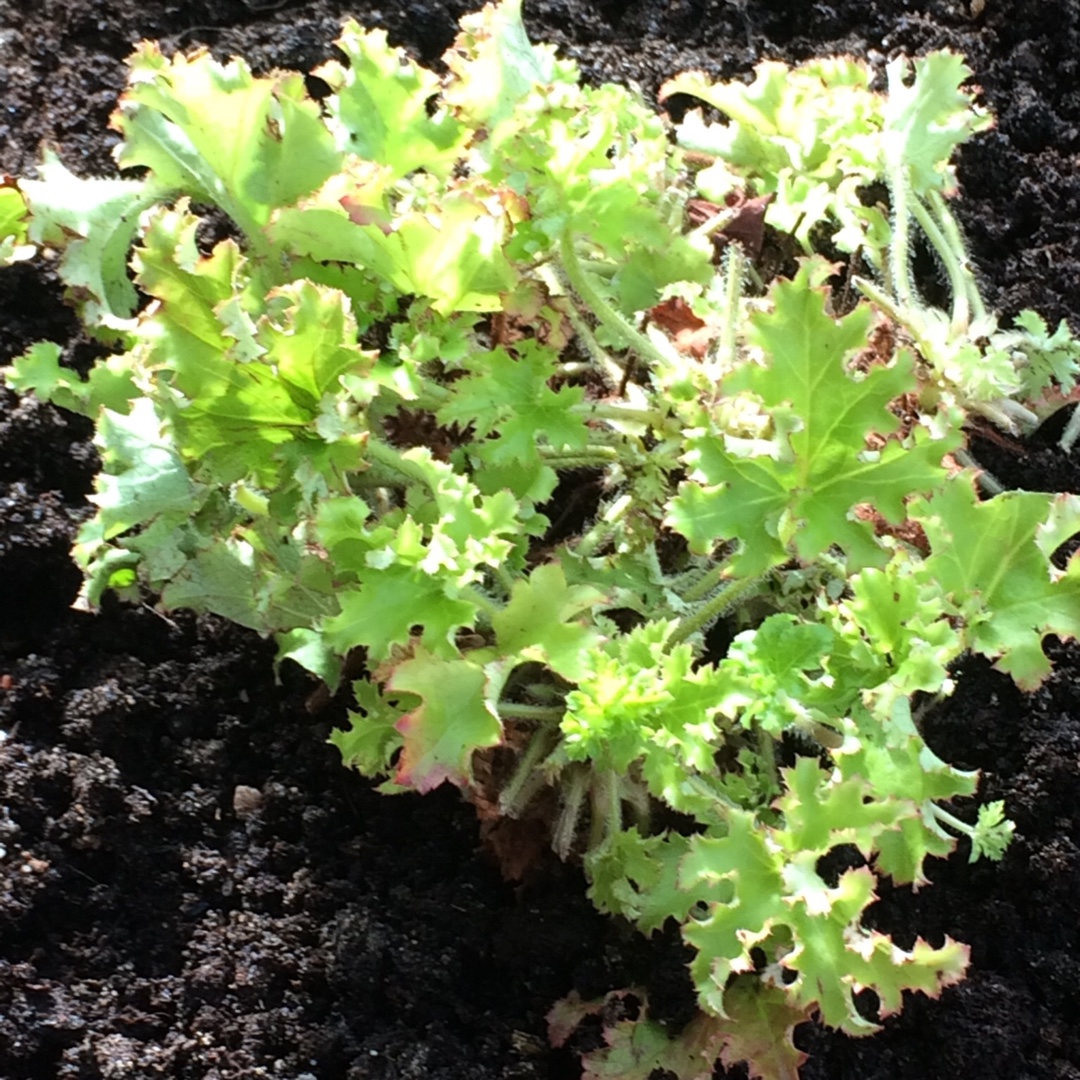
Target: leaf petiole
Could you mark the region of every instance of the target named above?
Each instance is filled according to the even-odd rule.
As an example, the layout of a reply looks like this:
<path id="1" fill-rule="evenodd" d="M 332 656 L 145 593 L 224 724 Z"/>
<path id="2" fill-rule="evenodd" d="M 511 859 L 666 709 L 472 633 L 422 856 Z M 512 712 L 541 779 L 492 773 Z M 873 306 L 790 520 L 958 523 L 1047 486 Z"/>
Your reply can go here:
<path id="1" fill-rule="evenodd" d="M 647 336 L 632 326 L 595 288 L 589 280 L 576 252 L 572 235 L 568 231 L 563 233 L 560 242 L 560 260 L 562 268 L 573 290 L 603 326 L 627 348 L 654 367 L 665 367 L 669 360 Z"/>
<path id="2" fill-rule="evenodd" d="M 731 581 L 705 602 L 694 612 L 681 620 L 666 642 L 668 650 L 685 641 L 706 627 L 740 603 L 761 591 L 771 574 L 771 570 L 763 575 Z M 708 578 L 712 578 L 717 571 L 713 571 Z M 700 588 L 703 583 L 694 588 Z"/>

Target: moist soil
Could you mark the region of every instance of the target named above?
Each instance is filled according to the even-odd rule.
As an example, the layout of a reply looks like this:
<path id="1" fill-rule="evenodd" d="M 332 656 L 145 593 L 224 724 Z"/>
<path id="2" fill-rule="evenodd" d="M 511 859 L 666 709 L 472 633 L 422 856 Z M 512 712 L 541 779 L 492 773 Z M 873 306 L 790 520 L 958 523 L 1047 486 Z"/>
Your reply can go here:
<path id="1" fill-rule="evenodd" d="M 694 1009 L 683 953 L 674 939 L 646 942 L 591 910 L 578 869 L 541 862 L 523 882 L 507 883 L 481 845 L 473 811 L 449 788 L 424 797 L 383 797 L 341 766 L 325 736 L 344 716 L 344 702 L 322 702 L 298 669 L 274 682 L 271 644 L 221 621 L 116 604 L 93 616 L 70 609 L 80 582 L 67 554 L 97 466 L 88 423 L 0 389 L 0 993 L 0 1077 L 345 1080 L 567 1080 L 581 1076 L 573 1054 L 546 1048 L 544 1012 L 573 988 L 587 998 L 629 985 L 647 987 L 655 1016 L 680 1024 Z M 859 1080 L 1060 1080 L 1080 1078 L 1080 835 L 1080 647 L 1049 642 L 1056 672 L 1030 697 L 982 661 L 962 663 L 955 696 L 925 716 L 925 737 L 942 758 L 983 772 L 983 798 L 1004 798 L 1018 835 L 1002 863 L 967 866 L 965 849 L 931 867 L 932 888 L 884 888 L 872 918 L 907 948 L 918 933 L 937 943 L 945 933 L 972 946 L 969 979 L 933 1000 L 914 996 L 874 1039 L 853 1040 L 807 1023 L 795 1039 L 811 1056 L 804 1078 Z M 999 124 L 962 152 L 960 213 L 990 303 L 1009 317 L 1025 306 L 1080 329 L 1080 4 L 1069 0 L 959 2 L 918 0 L 637 0 L 525 0 L 533 40 L 555 41 L 591 81 L 635 81 L 651 96 L 665 77 L 690 68 L 729 78 L 746 74 L 756 60 L 845 52 L 876 61 L 948 46 L 964 53 Z M 380 27 L 428 64 L 448 46 L 467 3 L 341 0 L 0 0 L 0 167 L 12 175 L 31 172 L 44 140 L 80 175 L 112 174 L 107 118 L 124 81 L 123 59 L 140 38 L 160 39 L 169 50 L 205 45 L 221 57 L 242 53 L 258 68 L 310 69 L 327 58 L 343 15 Z M 0 271 L 0 364 L 42 337 L 64 342 L 67 361 L 82 367 L 94 356 L 46 263 Z M 1010 488 L 1080 491 L 1078 463 L 1054 449 L 1054 424 L 1027 441 L 976 439 L 974 454 Z"/>

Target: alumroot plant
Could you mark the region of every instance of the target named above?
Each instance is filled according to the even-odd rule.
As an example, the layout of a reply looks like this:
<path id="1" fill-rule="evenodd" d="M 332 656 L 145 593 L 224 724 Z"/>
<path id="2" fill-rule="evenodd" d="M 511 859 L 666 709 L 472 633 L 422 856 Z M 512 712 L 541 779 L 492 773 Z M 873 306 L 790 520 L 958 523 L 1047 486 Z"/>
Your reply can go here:
<path id="1" fill-rule="evenodd" d="M 553 846 L 584 862 L 594 903 L 651 933 L 674 919 L 690 947 L 701 1016 L 674 1041 L 643 1015 L 588 1061 L 591 1075 L 706 1077 L 716 1061 L 748 1060 L 753 1076 L 794 1077 L 801 1059 L 789 1033 L 811 1015 L 855 1035 L 875 1030 L 854 995 L 873 988 L 881 1017 L 900 1008 L 904 989 L 933 994 L 964 976 L 968 950 L 950 939 L 903 948 L 863 923 L 879 876 L 924 885 L 929 856 L 947 856 L 960 836 L 973 857 L 1001 858 L 1012 831 L 1001 804 L 946 808 L 975 792 L 978 778 L 938 759 L 912 719 L 912 697 L 949 693 L 951 662 L 973 650 L 1033 689 L 1050 669 L 1041 640 L 1080 631 L 1080 563 L 1057 567 L 1050 556 L 1080 528 L 1080 501 L 1073 495 L 1006 492 L 981 500 L 963 458 L 970 413 L 1017 425 L 1072 388 L 1080 350 L 1065 326 L 1053 333 L 1031 312 L 1001 332 L 982 305 L 948 204 L 954 148 L 988 123 L 961 85 L 969 72 L 948 52 L 890 66 L 884 94 L 865 65 L 848 60 L 761 66 L 749 87 L 680 75 L 663 92 L 693 93 L 730 117 L 712 126 L 693 113 L 675 129 L 628 88 L 582 86 L 575 66 L 527 40 L 514 0 L 465 19 L 441 79 L 350 21 L 336 44 L 345 58 L 317 69 L 330 96 L 311 101 L 301 76 L 138 46 L 114 122 L 125 179 L 78 179 L 50 156 L 36 179 L 0 189 L 0 224 L 12 252 L 51 248 L 88 329 L 116 348 L 82 380 L 43 342 L 5 369 L 8 384 L 94 418 L 103 467 L 74 554 L 86 576 L 80 603 L 93 609 L 106 590 L 224 616 L 275 638 L 279 653 L 338 688 L 346 655 L 366 657 L 347 728 L 332 735 L 345 761 L 395 793 L 452 783 L 476 795 L 476 755 L 502 755 L 486 805 L 514 817 L 554 786 Z M 909 279 L 908 253 L 916 229 L 940 255 L 955 297 L 949 314 L 927 307 Z M 875 270 L 850 310 L 838 311 L 822 244 Z M 805 256 L 775 280 L 762 280 L 754 249 L 779 230 L 791 233 Z M 597 1005 L 569 1001 L 551 1014 L 554 1042 Z M 209 206 L 229 217 L 234 235 L 209 246 L 199 232 Z M 821 875 L 822 859 L 842 848 L 850 857 L 835 881 Z"/>

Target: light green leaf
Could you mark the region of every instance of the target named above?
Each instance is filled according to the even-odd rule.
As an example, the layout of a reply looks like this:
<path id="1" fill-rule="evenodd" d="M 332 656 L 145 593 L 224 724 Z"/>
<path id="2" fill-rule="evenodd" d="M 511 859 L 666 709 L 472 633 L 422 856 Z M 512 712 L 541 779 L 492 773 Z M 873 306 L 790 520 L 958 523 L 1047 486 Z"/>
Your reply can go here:
<path id="1" fill-rule="evenodd" d="M 454 311 L 492 311 L 502 309 L 502 295 L 514 290 L 518 278 L 503 252 L 508 226 L 504 210 L 497 196 L 476 187 L 455 189 L 444 197 L 435 220 L 417 212 L 399 220 L 395 233 L 386 238 L 388 245 L 396 241 L 400 253 L 397 257 L 409 276 L 413 292 L 431 299 L 434 309 L 442 314 Z"/>
<path id="2" fill-rule="evenodd" d="M 960 55 L 946 51 L 938 51 L 916 60 L 912 63 L 900 56 L 887 66 L 888 93 L 884 110 L 885 124 L 882 137 L 887 160 L 896 164 L 910 176 L 913 191 L 922 197 L 932 190 L 950 191 L 955 185 L 955 171 L 950 162 L 958 146 L 993 123 L 989 114 L 973 105 L 971 95 L 959 88 L 972 74 Z"/>
<path id="3" fill-rule="evenodd" d="M 911 720 L 910 702 L 905 696 L 892 703 L 892 716 L 871 715 L 857 709 L 854 714 L 859 733 L 858 739 L 849 739 L 833 757 L 840 776 L 845 779 L 857 777 L 869 784 L 876 800 L 907 805 L 907 812 L 886 828 L 868 837 L 877 851 L 877 868 L 901 883 L 925 884 L 924 861 L 927 856 L 943 857 L 953 850 L 956 842 L 938 823 L 926 804 L 974 794 L 977 784 L 977 774 L 956 769 L 945 763 L 929 749 Z"/>
<path id="4" fill-rule="evenodd" d="M 412 787 L 423 794 L 448 780 L 464 787 L 472 778 L 471 762 L 474 751 L 498 745 L 502 740 L 502 728 L 492 699 L 498 693 L 485 669 L 466 660 L 440 659 L 420 648 L 413 657 L 396 666 L 387 691 L 417 694 L 423 703 L 404 715 L 396 726 L 404 740 L 395 780 L 396 784 Z"/>
<path id="5" fill-rule="evenodd" d="M 264 631 L 266 621 L 257 603 L 258 576 L 253 549 L 243 541 L 229 540 L 197 552 L 163 590 L 162 603 L 166 609 L 183 609 L 218 614 L 240 625 Z"/>
<path id="6" fill-rule="evenodd" d="M 0 174 L 0 267 L 7 266 L 33 257 L 36 251 L 34 245 L 26 243 L 28 237 L 27 222 L 27 207 L 26 202 L 12 178 Z"/>
<path id="7" fill-rule="evenodd" d="M 706 124 L 698 111 L 691 111 L 677 129 L 679 143 L 686 149 L 715 156 L 718 162 L 698 174 L 699 189 L 705 197 L 721 203 L 728 192 L 749 182 L 758 193 L 772 195 L 766 219 L 774 227 L 793 233 L 809 254 L 811 232 L 822 220 L 855 227 L 843 250 L 854 250 L 863 234 L 851 204 L 859 205 L 853 188 L 882 176 L 878 138 L 883 123 L 881 98 L 869 90 L 872 73 L 867 64 L 841 56 L 812 60 L 795 68 L 771 60 L 757 65 L 752 83 L 717 83 L 701 72 L 687 72 L 667 81 L 660 90 L 661 101 L 676 93 L 688 93 L 722 111 L 731 121 L 724 124 Z"/>
<path id="8" fill-rule="evenodd" d="M 922 522 L 933 550 L 921 573 L 925 580 L 936 582 L 967 620 L 967 636 L 972 648 L 993 660 L 1024 689 L 1034 690 L 1051 670 L 1042 648 L 1042 639 L 1051 632 L 1065 638 L 1080 636 L 1080 559 L 1074 554 L 1063 572 L 1056 569 L 1048 558 L 1047 548 L 1080 531 L 1080 503 L 1074 497 L 1010 491 L 979 503 L 972 483 L 958 480 L 931 498 L 918 501 L 912 508 L 913 516 Z"/>
<path id="9" fill-rule="evenodd" d="M 784 813 L 784 830 L 776 834 L 777 840 L 793 859 L 808 851 L 815 858 L 842 844 L 854 844 L 868 859 L 878 835 L 909 811 L 909 807 L 881 799 L 879 791 L 871 786 L 867 779 L 855 775 L 841 780 L 832 777 L 811 757 L 800 757 L 794 768 L 783 771 L 786 792 L 774 805 Z"/>
<path id="10" fill-rule="evenodd" d="M 705 664 L 695 670 L 693 650 L 685 643 L 668 648 L 668 640 L 675 626 L 674 622 L 649 622 L 615 638 L 581 657 L 588 664 L 577 680 L 577 687 L 567 697 L 567 711 L 561 723 L 564 750 L 572 760 L 590 760 L 624 774 L 637 759 L 644 759 L 644 778 L 659 785 L 654 794 L 680 802 L 677 784 L 669 787 L 673 771 L 667 767 L 670 761 L 684 772 L 695 770 L 711 773 L 716 731 L 714 716 L 720 705 L 722 680 L 716 669 Z"/>
<path id="11" fill-rule="evenodd" d="M 767 831 L 757 826 L 752 814 L 732 809 L 728 814 L 728 834 L 724 837 L 692 836 L 691 847 L 680 868 L 680 884 L 688 889 L 711 884 L 718 891 L 725 885 L 732 895 L 707 904 L 707 913 L 685 923 L 682 937 L 699 952 L 691 963 L 691 972 L 702 1008 L 722 1016 L 724 991 L 732 974 L 752 970 L 751 949 L 768 938 L 774 923 L 785 919 L 784 886 L 777 857 L 769 848 Z"/>
<path id="12" fill-rule="evenodd" d="M 683 923 L 697 903 L 715 897 L 715 885 L 709 881 L 696 888 L 689 888 L 679 881 L 679 867 L 689 848 L 689 838 L 670 832 L 644 838 L 636 827 L 615 833 L 608 843 L 588 853 L 585 858 L 585 867 L 589 882 L 589 898 L 600 910 L 620 915 L 636 923 L 643 932 L 649 934 L 662 928 L 669 918 Z"/>
<path id="13" fill-rule="evenodd" d="M 480 12 L 466 16 L 460 22 L 461 32 L 443 58 L 453 75 L 444 90 L 444 98 L 457 114 L 476 127 L 494 128 L 511 115 L 519 102 L 533 91 L 557 80 L 568 81 L 577 68 L 556 60 L 553 46 L 533 46 L 528 37 L 521 16 L 521 0 L 502 0 L 498 3 L 488 3 Z"/>
<path id="14" fill-rule="evenodd" d="M 39 342 L 14 360 L 11 367 L 0 369 L 6 383 L 19 393 L 33 392 L 41 399 L 62 408 L 94 418 L 102 408 L 117 414 L 128 414 L 131 400 L 139 394 L 133 382 L 129 359 L 125 356 L 110 356 L 98 361 L 84 382 L 75 371 L 60 366 L 60 347 L 50 342 Z"/>
<path id="15" fill-rule="evenodd" d="M 86 325 L 115 326 L 132 315 L 137 303 L 137 295 L 127 275 L 128 254 L 139 223 L 140 213 L 162 197 L 162 187 L 146 180 L 80 179 L 70 172 L 52 151 L 46 150 L 42 164 L 38 166 L 39 179 L 20 182 L 30 210 L 29 240 L 62 250 L 59 273 L 79 306 Z"/>
<path id="16" fill-rule="evenodd" d="M 277 246 L 286 246 L 297 255 L 355 264 L 377 275 L 400 293 L 427 298 L 439 315 L 459 311 L 500 311 L 503 295 L 515 289 L 518 276 L 503 252 L 510 225 L 498 194 L 479 181 L 459 183 L 426 212 L 414 210 L 398 214 L 391 226 L 383 222 L 357 224 L 368 215 L 368 207 L 354 207 L 351 218 L 338 206 L 314 204 L 277 213 L 268 231 Z"/>
<path id="17" fill-rule="evenodd" d="M 360 711 L 350 711 L 348 716 L 351 726 L 348 730 L 334 728 L 327 741 L 339 749 L 344 766 L 357 769 L 363 776 L 374 777 L 390 771 L 392 759 L 402 745 L 402 736 L 396 728 L 406 710 L 417 703 L 415 695 L 407 694 L 401 699 L 389 700 L 380 693 L 378 687 L 366 680 L 358 680 L 353 683 L 353 692 Z"/>
<path id="18" fill-rule="evenodd" d="M 500 654 L 544 662 L 566 679 L 574 681 L 582 677 L 587 667 L 586 653 L 599 644 L 600 634 L 585 622 L 572 620 L 604 599 L 600 590 L 586 586 L 568 586 L 560 564 L 551 563 L 538 566 L 527 579 L 515 583 L 509 604 L 491 618 Z"/>
<path id="19" fill-rule="evenodd" d="M 162 433 L 160 421 L 150 400 L 143 398 L 135 402 L 127 416 L 104 411 L 100 417 L 95 444 L 100 448 L 105 471 L 98 475 L 95 494 L 89 499 L 98 506 L 98 516 L 103 528 L 103 539 L 110 539 L 161 514 L 187 516 L 197 507 L 196 489 L 178 455 L 168 439 Z"/>
<path id="20" fill-rule="evenodd" d="M 472 625 L 478 609 L 468 600 L 448 596 L 444 584 L 437 578 L 417 570 L 395 565 L 383 570 L 367 569 L 357 574 L 359 585 L 338 595 L 342 613 L 324 621 L 323 630 L 330 645 L 342 654 L 358 646 L 366 646 L 372 659 L 377 661 L 389 657 L 393 645 L 405 645 L 409 640 L 414 626 L 423 627 L 421 641 L 437 657 L 450 658 L 458 653 L 453 638 L 458 629 Z"/>
<path id="21" fill-rule="evenodd" d="M 516 358 L 501 348 L 472 356 L 465 362 L 469 376 L 452 383 L 450 401 L 439 409 L 440 423 L 473 426 L 479 436 L 497 432 L 497 438 L 483 445 L 485 460 L 496 466 L 537 461 L 539 442 L 556 449 L 581 449 L 587 444 L 588 430 L 582 417 L 569 411 L 583 399 L 583 388 L 564 386 L 555 391 L 548 386 L 555 373 L 556 356 L 531 341 L 522 341 L 516 348 Z"/>
<path id="22" fill-rule="evenodd" d="M 755 726 L 779 739 L 793 723 L 812 719 L 815 691 L 828 681 L 823 667 L 834 638 L 829 628 L 819 624 L 802 622 L 792 615 L 782 613 L 769 616 L 757 629 L 738 634 L 718 668 L 724 679 L 722 696 L 717 703 L 724 714 L 748 729 Z"/>
<path id="23" fill-rule="evenodd" d="M 319 632 L 306 627 L 298 627 L 275 636 L 277 651 L 274 661 L 276 672 L 284 660 L 291 660 L 324 681 L 332 694 L 337 692 L 341 674 L 341 660 Z"/>
<path id="24" fill-rule="evenodd" d="M 468 136 L 464 128 L 442 109 L 429 116 L 429 105 L 440 89 L 440 80 L 434 73 L 414 63 L 401 49 L 389 47 L 385 30 L 366 31 L 349 18 L 335 44 L 347 56 L 347 66 L 333 60 L 316 69 L 314 75 L 324 80 L 334 93 L 323 105 L 336 123 L 341 149 L 389 167 L 396 178 L 421 169 L 444 177 L 463 151 Z"/>
<path id="25" fill-rule="evenodd" d="M 275 490 L 295 480 L 303 450 L 295 450 L 289 462 L 287 450 L 274 450 L 307 435 L 313 442 L 321 405 L 312 390 L 344 370 L 349 357 L 363 369 L 370 362 L 357 347 L 341 295 L 314 285 L 300 285 L 277 294 L 272 319 L 256 324 L 246 308 L 267 302 L 247 293 L 249 264 L 232 240 L 221 241 L 207 257 L 200 254 L 194 241 L 198 222 L 181 199 L 174 210 L 161 210 L 150 219 L 134 260 L 139 285 L 159 301 L 141 323 L 139 357 L 171 391 L 161 399 L 183 453 L 219 484 L 249 478 L 258 487 Z M 309 468 L 326 448 L 321 438 L 308 458 Z M 273 361 L 281 360 L 294 381 L 284 379 Z M 333 484 L 335 461 L 323 462 Z M 314 350 L 309 356 L 298 355 L 303 347 Z M 326 320 L 321 329 L 314 325 L 320 317 Z M 339 330 L 342 336 L 337 342 L 330 339 Z"/>
<path id="26" fill-rule="evenodd" d="M 319 505 L 316 526 L 320 543 L 326 548 L 334 561 L 342 569 L 358 569 L 365 565 L 365 556 L 372 546 L 368 539 L 369 533 L 367 523 L 373 512 L 365 501 L 354 495 L 322 500 Z"/>
<path id="27" fill-rule="evenodd" d="M 317 104 L 306 97 L 303 76 L 294 72 L 256 78 L 243 60 L 234 59 L 222 66 L 205 51 L 166 59 L 156 44 L 143 42 L 130 59 L 129 86 L 112 121 L 124 138 L 117 160 L 124 169 L 142 165 L 152 170 L 157 186 L 218 204 L 253 241 L 274 208 L 290 205 L 319 186 L 340 168 L 341 155 L 321 118 Z"/>
<path id="28" fill-rule="evenodd" d="M 894 525 L 906 519 L 906 501 L 912 494 L 932 490 L 947 477 L 941 458 L 958 444 L 959 434 L 934 440 L 922 428 L 904 443 L 890 438 L 879 450 L 868 449 L 868 436 L 889 436 L 898 424 L 888 404 L 915 386 L 911 358 L 905 354 L 890 367 L 876 367 L 858 379 L 847 368 L 852 352 L 866 344 L 871 310 L 863 304 L 840 321 L 825 313 L 825 294 L 810 285 L 812 268 L 805 263 L 795 280 L 774 286 L 772 310 L 753 316 L 751 339 L 765 354 L 765 365 L 745 364 L 725 382 L 725 391 L 752 391 L 772 413 L 777 432 L 772 453 L 747 457 L 729 448 L 721 434 L 705 430 L 691 435 L 688 459 L 694 471 L 670 506 L 669 522 L 703 553 L 720 540 L 740 539 L 742 546 L 732 572 L 753 575 L 791 555 L 810 562 L 835 544 L 846 551 L 854 569 L 886 559 L 869 522 L 856 518 L 855 508 L 867 504 Z"/>
<path id="29" fill-rule="evenodd" d="M 983 857 L 996 861 L 1001 860 L 1013 837 L 1015 830 L 1015 823 L 1005 818 L 1004 800 L 998 800 L 980 807 L 972 841 L 972 848 L 968 862 L 974 862 Z"/>
<path id="30" fill-rule="evenodd" d="M 303 281 L 283 286 L 270 292 L 266 299 L 268 314 L 260 321 L 256 335 L 259 345 L 266 350 L 261 362 L 275 365 L 277 372 L 284 381 L 298 390 L 314 411 L 324 395 L 339 389 L 338 378 L 346 372 L 364 376 L 372 368 L 377 354 L 361 350 L 357 343 L 357 330 L 347 297 L 341 292 Z"/>

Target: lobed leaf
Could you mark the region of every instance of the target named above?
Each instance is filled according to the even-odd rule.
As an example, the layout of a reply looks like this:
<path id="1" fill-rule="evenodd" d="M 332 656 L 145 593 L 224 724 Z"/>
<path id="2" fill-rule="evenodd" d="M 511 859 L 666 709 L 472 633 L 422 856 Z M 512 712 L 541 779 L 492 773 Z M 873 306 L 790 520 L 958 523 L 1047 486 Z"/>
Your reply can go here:
<path id="1" fill-rule="evenodd" d="M 950 162 L 959 146 L 992 124 L 986 111 L 973 106 L 971 94 L 960 88 L 973 74 L 958 54 L 940 50 L 912 62 L 898 57 L 887 66 L 888 93 L 884 107 L 883 145 L 886 159 L 899 165 L 909 177 L 914 192 L 922 197 L 932 190 L 950 191 L 955 185 L 955 172 Z"/>
<path id="2" fill-rule="evenodd" d="M 931 497 L 915 502 L 911 512 L 924 526 L 933 551 L 921 570 L 925 580 L 933 580 L 967 620 L 966 634 L 972 648 L 993 660 L 1024 689 L 1035 690 L 1051 669 L 1042 647 L 1043 638 L 1052 633 L 1068 639 L 1080 635 L 1080 562 L 1074 553 L 1064 571 L 1055 569 L 1048 555 L 1064 540 L 1080 531 L 1080 505 L 1074 496 L 1054 496 L 1025 492 L 1006 492 L 980 504 L 971 483 L 957 482 Z"/>
<path id="3" fill-rule="evenodd" d="M 144 167 L 151 169 L 156 187 L 218 204 L 254 243 L 274 208 L 288 206 L 317 188 L 341 167 L 341 156 L 313 101 L 306 97 L 303 77 L 295 72 L 257 78 L 240 58 L 220 65 L 204 50 L 167 59 L 156 44 L 143 42 L 129 61 L 129 85 L 111 122 L 124 138 L 116 156 L 121 168 Z"/>
<path id="4" fill-rule="evenodd" d="M 129 250 L 138 228 L 140 214 L 162 197 L 162 187 L 146 180 L 80 179 L 70 172 L 51 150 L 46 150 L 36 180 L 24 180 L 19 184 L 30 212 L 28 237 L 31 242 L 61 249 L 60 274 L 87 325 L 117 328 L 134 313 L 138 296 L 127 274 Z"/>
<path id="5" fill-rule="evenodd" d="M 722 540 L 738 539 L 741 551 L 732 566 L 733 573 L 755 575 L 793 555 L 808 563 L 836 544 L 848 554 L 852 569 L 885 561 L 884 550 L 876 543 L 870 523 L 855 518 L 855 508 L 866 503 L 895 525 L 906 519 L 906 501 L 914 494 L 935 489 L 946 478 L 942 457 L 959 443 L 958 433 L 932 440 L 924 430 L 904 441 L 889 438 L 870 450 L 868 438 L 890 436 L 898 424 L 888 405 L 915 385 L 910 357 L 903 355 L 891 367 L 875 367 L 859 378 L 848 369 L 851 353 L 865 344 L 871 311 L 863 305 L 839 321 L 825 314 L 825 293 L 810 286 L 810 269 L 804 265 L 794 281 L 774 286 L 771 310 L 752 317 L 752 340 L 765 353 L 763 365 L 747 364 L 724 382 L 726 392 L 754 392 L 773 416 L 775 435 L 767 453 L 745 456 L 720 433 L 705 428 L 690 434 L 687 460 L 693 471 L 671 504 L 668 520 L 702 554 Z"/>
<path id="6" fill-rule="evenodd" d="M 465 787 L 471 779 L 471 758 L 476 750 L 498 745 L 502 737 L 502 729 L 493 701 L 499 690 L 499 684 L 483 667 L 466 660 L 441 660 L 419 647 L 411 658 L 396 666 L 386 690 L 416 694 L 423 703 L 403 715 L 395 726 L 402 737 L 402 748 L 394 783 L 426 792 L 448 780 Z"/>
<path id="7" fill-rule="evenodd" d="M 389 47 L 385 30 L 366 31 L 349 18 L 335 44 L 347 58 L 347 64 L 330 60 L 312 73 L 326 82 L 333 92 L 325 105 L 338 134 L 341 149 L 388 168 L 392 177 L 403 177 L 418 169 L 446 176 L 463 151 L 468 135 L 467 130 L 442 107 L 429 116 L 429 106 L 441 87 L 438 76 L 409 59 L 402 50 Z"/>
<path id="8" fill-rule="evenodd" d="M 554 671 L 568 680 L 575 680 L 585 675 L 588 653 L 599 645 L 600 636 L 596 629 L 576 617 L 588 611 L 604 598 L 603 592 L 588 586 L 568 586 L 562 568 L 557 564 L 546 564 L 536 568 L 528 579 L 515 582 L 508 605 L 492 617 L 492 626 L 500 653 L 546 663 Z"/>

